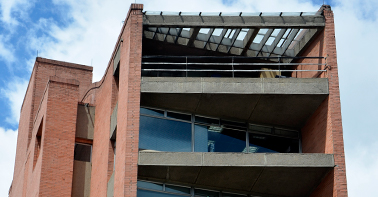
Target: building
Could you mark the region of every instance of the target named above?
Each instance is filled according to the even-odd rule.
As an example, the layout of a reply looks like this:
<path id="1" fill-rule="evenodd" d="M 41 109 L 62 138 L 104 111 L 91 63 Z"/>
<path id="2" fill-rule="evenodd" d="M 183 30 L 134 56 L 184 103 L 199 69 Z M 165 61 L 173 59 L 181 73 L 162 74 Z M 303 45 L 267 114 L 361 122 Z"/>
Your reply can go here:
<path id="1" fill-rule="evenodd" d="M 330 6 L 324 5 L 315 13 L 176 13 L 143 11 L 143 4 L 132 4 L 130 8 L 102 81 L 92 83 L 92 67 L 37 57 L 21 110 L 14 177 L 9 193 L 10 197 L 29 196 L 155 196 L 317 196 L 347 196 L 345 165 L 333 13 Z"/>

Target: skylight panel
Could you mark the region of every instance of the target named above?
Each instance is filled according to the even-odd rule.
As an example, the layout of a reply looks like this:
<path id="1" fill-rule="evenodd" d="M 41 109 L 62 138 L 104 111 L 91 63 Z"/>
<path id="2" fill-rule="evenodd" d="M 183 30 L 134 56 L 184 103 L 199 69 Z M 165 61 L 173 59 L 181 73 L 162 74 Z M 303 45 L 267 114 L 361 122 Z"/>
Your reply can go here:
<path id="1" fill-rule="evenodd" d="M 285 39 L 281 39 L 277 46 L 278 47 L 282 47 L 283 43 L 284 45 Z"/>
<path id="2" fill-rule="evenodd" d="M 201 28 L 199 32 L 199 33 L 208 34 L 210 30 L 210 28 Z"/>
<path id="3" fill-rule="evenodd" d="M 223 30 L 224 29 L 218 28 L 217 28 L 214 30 L 212 35 L 215 36 L 220 36 Z"/>
<path id="4" fill-rule="evenodd" d="M 269 29 L 260 29 L 258 33 L 259 34 L 266 34 L 268 30 Z"/>
<path id="5" fill-rule="evenodd" d="M 266 45 L 270 45 L 274 42 L 275 38 L 273 37 L 269 37 L 269 38 L 265 44 Z"/>
<path id="6" fill-rule="evenodd" d="M 256 35 L 255 40 L 254 38 L 253 43 L 260 43 L 264 36 L 260 35 Z"/>
<path id="7" fill-rule="evenodd" d="M 238 40 L 243 40 L 247 34 L 247 32 L 243 31 L 241 31 L 238 36 L 237 39 Z"/>
<path id="8" fill-rule="evenodd" d="M 284 35 L 283 34 L 283 38 L 287 38 L 287 37 L 291 31 L 291 29 L 287 29 Z"/>
<path id="9" fill-rule="evenodd" d="M 227 37 L 228 38 L 232 38 L 234 35 L 236 31 L 234 28 Z M 226 33 L 226 35 L 227 35 L 227 34 Z"/>
<path id="10" fill-rule="evenodd" d="M 271 36 L 276 37 L 279 33 L 281 30 L 282 29 L 276 29 L 272 32 Z"/>

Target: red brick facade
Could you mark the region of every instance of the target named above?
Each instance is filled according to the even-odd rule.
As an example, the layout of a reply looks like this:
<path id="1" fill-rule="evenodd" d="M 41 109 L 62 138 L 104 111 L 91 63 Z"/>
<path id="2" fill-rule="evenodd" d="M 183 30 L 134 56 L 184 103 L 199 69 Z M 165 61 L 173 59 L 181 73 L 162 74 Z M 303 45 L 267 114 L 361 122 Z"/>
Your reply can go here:
<path id="1" fill-rule="evenodd" d="M 114 166 L 114 196 L 136 197 L 137 186 L 140 96 L 143 23 L 143 4 L 132 4 L 125 21 L 104 76 L 99 82 L 92 83 L 92 67 L 51 60 L 41 58 L 37 58 L 25 97 L 21 112 L 14 177 L 10 193 L 11 197 L 26 196 L 72 196 L 72 183 L 77 109 L 78 103 L 87 103 L 96 107 L 93 138 L 92 165 L 90 189 L 91 196 L 107 197 L 108 182 L 113 173 Z M 324 12 L 326 23 L 324 30 L 320 31 L 301 56 L 323 56 L 328 58 L 316 63 L 328 63 L 327 74 L 317 72 L 295 73 L 294 77 L 302 78 L 315 77 L 328 78 L 329 84 L 329 95 L 307 121 L 301 130 L 303 153 L 323 153 L 334 154 L 335 168 L 325 176 L 316 189 L 312 192 L 311 196 L 347 196 L 344 149 L 343 142 L 338 75 L 333 14 L 329 7 L 324 7 Z M 117 152 L 114 165 L 114 143 L 110 139 L 111 116 L 117 103 L 118 107 L 117 120 L 116 136 Z M 113 76 L 113 62 L 119 45 L 120 52 L 119 77 Z M 320 61 L 318 60 L 303 60 L 307 61 Z M 318 69 L 325 69 L 324 65 Z M 304 66 L 297 69 L 306 69 Z"/>

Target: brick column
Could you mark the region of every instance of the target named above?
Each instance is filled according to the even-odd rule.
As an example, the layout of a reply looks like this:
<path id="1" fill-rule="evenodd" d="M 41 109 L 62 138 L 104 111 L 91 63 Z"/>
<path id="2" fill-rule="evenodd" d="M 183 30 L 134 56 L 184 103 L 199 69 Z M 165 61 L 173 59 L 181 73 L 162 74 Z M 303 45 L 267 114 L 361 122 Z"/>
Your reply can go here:
<path id="1" fill-rule="evenodd" d="M 44 115 L 45 123 L 44 131 L 42 134 L 42 154 L 41 171 L 39 189 L 39 196 L 71 196 L 72 179 L 75 138 L 77 107 L 79 92 L 79 83 L 75 80 L 60 79 L 56 77 L 50 77 L 46 94 L 48 94 L 47 101 L 46 114 Z"/>
<path id="2" fill-rule="evenodd" d="M 126 24 L 121 37 L 123 41 L 120 44 L 121 55 L 120 62 L 118 105 L 117 124 L 117 136 L 116 134 L 117 149 L 115 169 L 114 190 L 114 196 L 117 197 L 125 196 L 130 197 L 136 197 L 137 183 L 137 166 L 138 156 L 139 122 L 140 94 L 141 72 L 142 38 L 143 22 L 142 14 L 143 4 L 132 4 L 129 11 L 128 16 L 125 22 Z"/>
<path id="3" fill-rule="evenodd" d="M 347 184 L 346 179 L 344 147 L 341 113 L 340 99 L 339 86 L 338 71 L 336 49 L 335 31 L 334 24 L 334 17 L 333 12 L 329 6 L 324 6 L 324 14 L 326 23 L 325 26 L 325 43 L 326 47 L 327 63 L 331 68 L 328 73 L 329 83 L 329 104 L 328 104 L 330 120 L 332 126 L 333 150 L 336 168 L 335 166 L 334 170 L 334 179 L 333 196 L 343 197 L 347 195 Z"/>

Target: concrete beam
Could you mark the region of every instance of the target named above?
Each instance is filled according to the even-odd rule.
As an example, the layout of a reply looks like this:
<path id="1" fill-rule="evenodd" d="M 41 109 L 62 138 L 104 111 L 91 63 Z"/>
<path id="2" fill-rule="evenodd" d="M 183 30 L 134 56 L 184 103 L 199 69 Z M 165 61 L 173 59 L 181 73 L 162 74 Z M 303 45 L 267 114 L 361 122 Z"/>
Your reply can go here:
<path id="1" fill-rule="evenodd" d="M 190 36 L 187 46 L 192 46 L 200 30 L 200 28 L 193 28 L 191 29 L 190 30 Z"/>
<path id="2" fill-rule="evenodd" d="M 245 56 L 251 45 L 253 41 L 257 35 L 260 29 L 256 28 L 257 29 L 249 29 L 246 36 L 243 41 L 243 51 L 241 53 L 242 56 Z"/>
<path id="3" fill-rule="evenodd" d="M 143 14 L 143 25 L 153 27 L 197 27 L 218 28 L 216 27 L 225 28 L 292 28 L 310 28 L 325 27 L 325 21 L 324 16 L 320 15 L 308 16 L 204 16 L 192 15 L 188 16 L 180 15 L 182 16 L 168 15 L 163 17 L 160 15 L 147 15 Z"/>
<path id="4" fill-rule="evenodd" d="M 146 151 L 139 151 L 138 165 L 167 166 L 218 166 L 241 167 L 330 167 L 334 167 L 334 159 L 332 154 L 321 154 L 316 153 L 312 154 L 290 153 L 226 153 L 204 152 L 168 152 Z"/>
<path id="5" fill-rule="evenodd" d="M 217 94 L 221 93 L 226 94 L 328 94 L 328 80 L 325 78 L 189 78 L 179 77 L 181 78 L 165 77 L 142 77 L 141 86 L 141 93 L 196 93 Z"/>

